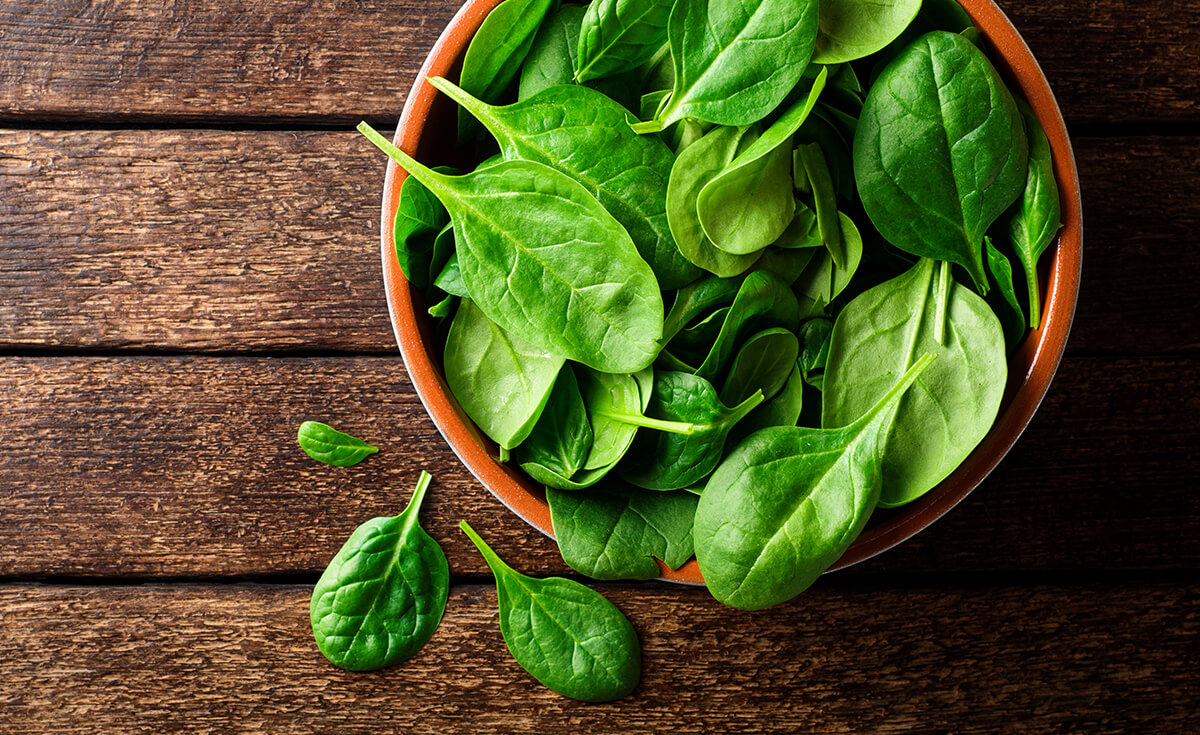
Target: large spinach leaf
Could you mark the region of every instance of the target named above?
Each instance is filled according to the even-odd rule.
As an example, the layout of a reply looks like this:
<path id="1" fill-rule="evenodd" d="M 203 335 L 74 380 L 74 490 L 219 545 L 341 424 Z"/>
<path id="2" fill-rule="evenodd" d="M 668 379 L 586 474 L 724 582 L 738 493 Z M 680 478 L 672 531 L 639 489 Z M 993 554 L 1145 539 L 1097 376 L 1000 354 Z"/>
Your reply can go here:
<path id="1" fill-rule="evenodd" d="M 449 588 L 448 562 L 440 546 L 419 526 L 419 510 L 432 479 L 428 472 L 422 472 L 407 508 L 398 516 L 371 519 L 358 527 L 334 557 L 314 588 L 310 606 L 311 625 L 319 649 L 333 663 L 348 670 L 362 671 L 377 669 L 411 658 L 431 638 L 443 615 Z"/>
<path id="2" fill-rule="evenodd" d="M 785 602 L 809 587 L 845 551 L 863 529 L 876 504 L 882 481 L 881 450 L 901 398 L 934 357 L 927 355 L 921 358 L 870 408 L 847 427 L 832 429 L 781 427 L 764 429 L 748 437 L 721 463 L 705 487 L 697 509 L 694 533 L 697 559 L 710 593 L 724 604 L 747 610 L 756 610 Z"/>
<path id="3" fill-rule="evenodd" d="M 988 291 L 982 239 L 989 226 L 1020 195 L 1027 164 L 1027 142 L 1018 106 L 991 64 L 978 48 L 959 35 L 936 30 L 917 39 L 886 67 L 868 94 L 853 142 L 854 170 L 862 203 L 873 224 L 888 241 L 911 254 L 953 262 L 966 269 L 982 294 Z"/>
<path id="4" fill-rule="evenodd" d="M 907 272 L 858 296 L 843 309 L 835 322 L 824 381 L 821 425 L 828 427 L 843 426 L 864 413 L 922 354 L 933 353 L 938 358 L 903 398 L 889 433 L 883 460 L 883 487 L 880 505 L 891 507 L 915 500 L 951 473 L 984 437 L 997 415 L 1007 376 L 1004 338 L 999 321 L 981 297 L 948 278 L 949 265 L 924 258 Z"/>
<path id="5" fill-rule="evenodd" d="M 610 602 L 598 593 L 573 580 L 554 577 L 540 579 L 527 576 L 515 571 L 496 555 L 466 522 L 462 520 L 460 527 L 476 546 L 495 576 L 501 633 L 514 659 L 537 680 L 555 692 L 574 699 L 592 702 L 612 701 L 629 694 L 640 681 L 641 653 L 636 632 L 625 616 Z"/>
<path id="6" fill-rule="evenodd" d="M 687 261 L 673 241 L 667 218 L 666 187 L 674 162 L 671 152 L 658 138 L 635 135 L 625 123 L 626 110 L 600 92 L 576 85 L 554 87 L 507 107 L 494 107 L 481 102 L 442 78 L 433 78 L 430 82 L 476 116 L 498 140 L 506 159 L 520 159 L 550 165 L 586 187 L 629 233 L 640 253 L 652 267 L 662 289 L 676 288 L 695 279 L 701 272 Z"/>
<path id="7" fill-rule="evenodd" d="M 654 559 L 661 559 L 671 570 L 680 567 L 693 556 L 692 531 L 697 498 L 688 492 L 650 493 L 616 482 L 607 482 L 585 491 L 566 492 L 546 490 L 554 531 L 563 559 L 573 569 L 595 579 L 651 579 L 660 575 L 660 569 Z"/>
<path id="8" fill-rule="evenodd" d="M 630 71 L 651 60 L 667 40 L 667 22 L 674 4 L 674 0 L 594 0 L 587 8 L 579 35 L 576 78 L 582 82 Z"/>
<path id="9" fill-rule="evenodd" d="M 457 178 L 425 168 L 364 123 L 358 129 L 436 194 L 452 215 L 463 282 L 482 311 L 509 332 L 546 350 L 608 372 L 633 372 L 649 366 L 658 354 L 663 322 L 663 302 L 651 267 L 641 258 L 627 232 L 581 184 L 551 167 L 531 161 L 505 161 Z"/>
<path id="10" fill-rule="evenodd" d="M 1054 175 L 1051 151 L 1048 140 L 1032 109 L 1021 99 L 1018 103 L 1022 113 L 1030 143 L 1028 168 L 1023 195 L 1015 204 L 1008 222 L 1008 229 L 1014 249 L 1025 273 L 1029 297 L 1029 325 L 1036 329 L 1040 324 L 1042 306 L 1037 263 L 1061 226 L 1061 207 L 1056 179 Z"/>

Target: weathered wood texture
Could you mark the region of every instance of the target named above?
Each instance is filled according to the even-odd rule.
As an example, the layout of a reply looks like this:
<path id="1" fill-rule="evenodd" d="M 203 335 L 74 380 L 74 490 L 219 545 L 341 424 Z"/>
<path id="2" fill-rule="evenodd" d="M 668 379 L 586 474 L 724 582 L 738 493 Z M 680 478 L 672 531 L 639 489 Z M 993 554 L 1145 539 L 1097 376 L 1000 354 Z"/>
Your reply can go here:
<path id="1" fill-rule="evenodd" d="M 595 706 L 567 700 L 536 684 L 509 656 L 499 635 L 492 587 L 455 587 L 441 628 L 415 658 L 390 670 L 367 674 L 344 673 L 324 661 L 310 639 L 307 586 L 64 588 L 0 587 L 0 660 L 6 661 L 0 711 L 6 733 L 312 732 L 545 733 L 867 733 L 1196 732 L 1200 725 L 1200 698 L 1193 668 L 1200 649 L 1197 588 L 1189 585 L 1145 585 L 848 591 L 810 590 L 799 602 L 751 615 L 723 608 L 700 590 L 602 587 L 639 628 L 644 657 L 642 685 L 623 701 Z"/>
<path id="2" fill-rule="evenodd" d="M 488 573 L 455 524 L 465 517 L 496 542 L 497 550 L 528 571 L 563 572 L 554 544 L 501 506 L 461 466 L 422 410 L 398 358 L 316 359 L 216 358 L 62 358 L 0 358 L 0 395 L 5 395 L 6 417 L 0 429 L 0 575 L 26 577 L 58 575 L 208 577 L 319 572 L 356 524 L 374 516 L 395 514 L 405 505 L 419 470 L 428 468 L 438 479 L 422 514 L 426 528 L 445 545 L 456 575 Z M 1193 432 L 1175 430 L 1194 425 L 1199 409 L 1200 360 L 1068 358 L 1033 424 L 992 478 L 949 515 L 909 542 L 854 572 L 962 571 L 1067 568 L 1189 568 L 1200 564 L 1200 498 L 1194 490 L 1198 464 Z M 295 446 L 295 428 L 305 419 L 324 420 L 380 446 L 381 452 L 354 468 L 330 468 L 311 461 Z"/>
<path id="3" fill-rule="evenodd" d="M 54 132 L 0 131 L 0 347 L 110 348 L 121 347 L 181 350 L 323 350 L 390 353 L 395 348 L 383 298 L 378 250 L 378 205 L 384 167 L 382 157 L 354 134 L 311 132 L 142 131 Z M 1085 248 L 1083 285 L 1071 350 L 1093 352 L 1157 353 L 1200 349 L 1200 294 L 1191 275 L 1200 271 L 1200 250 L 1185 246 L 1200 228 L 1200 140 L 1156 137 L 1076 140 L 1085 202 Z"/>
<path id="4" fill-rule="evenodd" d="M 425 55 L 461 1 L 457 0 L 402 0 L 396 3 L 348 3 L 337 0 L 239 0 L 219 4 L 162 0 L 107 0 L 85 3 L 74 0 L 4 0 L 0 10 L 0 118 L 135 120 L 191 119 L 214 120 L 254 119 L 356 123 L 359 119 L 395 120 Z M 1200 43 L 1200 17 L 1184 3 L 1143 3 L 1134 1 L 1037 3 L 1030 0 L 1007 0 L 1001 4 L 1034 51 L 1070 120 L 1195 121 L 1200 118 L 1200 67 L 1193 61 Z"/>

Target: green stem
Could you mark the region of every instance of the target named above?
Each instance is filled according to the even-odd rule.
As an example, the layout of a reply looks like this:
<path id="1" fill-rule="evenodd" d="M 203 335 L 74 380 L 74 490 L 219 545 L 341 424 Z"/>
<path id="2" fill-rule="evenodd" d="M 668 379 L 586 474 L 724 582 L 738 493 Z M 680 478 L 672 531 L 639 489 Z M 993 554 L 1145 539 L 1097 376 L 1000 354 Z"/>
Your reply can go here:
<path id="1" fill-rule="evenodd" d="M 663 127 L 662 123 L 656 119 L 643 122 L 631 122 L 629 123 L 634 132 L 638 134 L 645 134 L 656 133 L 662 131 Z"/>
<path id="2" fill-rule="evenodd" d="M 1031 329 L 1037 329 L 1040 324 L 1042 304 L 1041 303 L 1039 279 L 1035 262 L 1032 267 L 1026 269 L 1029 293 L 1030 325 Z"/>
<path id="3" fill-rule="evenodd" d="M 696 425 L 692 423 L 663 420 L 653 418 L 639 414 L 632 414 L 598 411 L 595 415 L 610 419 L 618 422 L 645 428 L 671 433 L 690 435 L 695 433 Z"/>
<path id="4" fill-rule="evenodd" d="M 409 503 L 402 514 L 406 516 L 405 525 L 408 526 L 417 522 L 419 511 L 427 491 L 431 484 L 432 480 L 432 475 L 426 471 L 422 470 Z"/>
<path id="5" fill-rule="evenodd" d="M 732 409 L 732 413 L 723 420 L 722 423 L 735 423 L 739 421 L 765 400 L 765 396 L 759 388 L 756 392 Z"/>
<path id="6" fill-rule="evenodd" d="M 357 130 L 410 174 L 435 193 L 446 190 L 442 182 L 447 177 L 434 171 L 418 162 L 387 139 L 364 121 L 357 126 Z"/>
<path id="7" fill-rule="evenodd" d="M 950 262 L 941 260 L 940 266 L 938 292 L 935 315 L 935 339 L 940 344 L 945 345 L 945 330 L 951 284 L 950 275 Z"/>
<path id="8" fill-rule="evenodd" d="M 464 520 L 459 523 L 460 530 L 464 532 L 476 547 L 483 557 L 495 576 L 499 578 L 501 572 L 508 572 L 515 573 L 482 539 L 467 522 Z"/>
<path id="9" fill-rule="evenodd" d="M 855 423 L 867 424 L 895 398 L 905 392 L 919 377 L 934 360 L 936 356 L 931 353 L 926 353 L 908 369 L 904 375 L 866 414 Z"/>
<path id="10" fill-rule="evenodd" d="M 495 136 L 496 119 L 492 112 L 495 107 L 476 98 L 458 86 L 443 77 L 428 77 L 427 81 L 433 86 L 448 96 L 479 121 Z"/>

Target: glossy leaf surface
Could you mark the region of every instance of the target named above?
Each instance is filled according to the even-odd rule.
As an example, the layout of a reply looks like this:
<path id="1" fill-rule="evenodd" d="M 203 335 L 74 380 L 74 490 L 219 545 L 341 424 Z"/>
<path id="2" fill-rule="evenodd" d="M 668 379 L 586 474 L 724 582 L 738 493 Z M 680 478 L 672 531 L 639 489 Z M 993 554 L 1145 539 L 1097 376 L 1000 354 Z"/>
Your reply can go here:
<path id="1" fill-rule="evenodd" d="M 651 60 L 667 40 L 667 23 L 675 0 L 595 0 L 587 6 L 579 35 L 576 79 L 584 82 L 630 71 Z"/>
<path id="2" fill-rule="evenodd" d="M 813 59 L 813 63 L 830 64 L 846 62 L 870 56 L 897 38 L 916 16 L 923 3 L 919 0 L 820 0 L 819 26 Z"/>
<path id="3" fill-rule="evenodd" d="M 1037 269 L 1039 260 L 1050 244 L 1061 225 L 1061 206 L 1049 142 L 1036 117 L 1026 103 L 1019 101 L 1030 143 L 1029 164 L 1023 193 L 1016 203 L 1008 221 L 1008 229 L 1014 249 L 1025 273 L 1028 286 L 1029 310 L 1029 325 L 1036 329 L 1040 324 L 1042 307 L 1039 280 Z"/>
<path id="4" fill-rule="evenodd" d="M 299 426 L 297 437 L 298 443 L 308 456 L 319 462 L 335 466 L 351 466 L 360 462 L 368 456 L 378 452 L 377 448 L 368 444 L 362 440 L 334 429 L 320 422 L 306 421 Z"/>

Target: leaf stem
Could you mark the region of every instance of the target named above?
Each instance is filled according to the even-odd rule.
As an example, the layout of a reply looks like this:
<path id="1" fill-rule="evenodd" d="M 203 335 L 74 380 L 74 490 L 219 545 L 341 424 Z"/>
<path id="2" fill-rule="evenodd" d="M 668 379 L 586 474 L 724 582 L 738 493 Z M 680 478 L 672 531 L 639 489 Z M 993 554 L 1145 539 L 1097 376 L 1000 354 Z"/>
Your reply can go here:
<path id="1" fill-rule="evenodd" d="M 408 504 L 402 514 L 405 518 L 404 524 L 405 528 L 417 523 L 420 509 L 427 491 L 431 484 L 433 478 L 429 472 L 422 470 L 419 477 L 411 498 Z"/>
<path id="2" fill-rule="evenodd" d="M 434 191 L 445 191 L 441 181 L 447 177 L 434 171 L 418 162 L 399 148 L 364 121 L 359 124 L 356 129 L 377 147 L 384 152 L 394 161 L 428 188 Z"/>
<path id="3" fill-rule="evenodd" d="M 761 388 L 742 402 L 732 409 L 731 414 L 721 423 L 737 423 L 765 400 L 765 396 Z"/>
<path id="4" fill-rule="evenodd" d="M 597 411 L 595 415 L 604 417 L 618 422 L 645 428 L 671 433 L 690 435 L 695 433 L 697 425 L 687 422 L 679 422 L 657 419 L 640 414 L 631 414 L 602 411 Z"/>
<path id="5" fill-rule="evenodd" d="M 945 345 L 945 332 L 946 320 L 949 302 L 949 293 L 951 285 L 950 272 L 950 262 L 941 260 L 939 273 L 938 296 L 936 301 L 935 322 L 935 338 L 938 344 Z"/>
<path id="6" fill-rule="evenodd" d="M 1030 328 L 1037 329 L 1040 325 L 1042 304 L 1041 303 L 1039 279 L 1035 262 L 1032 267 L 1026 268 L 1029 295 L 1030 321 Z"/>
<path id="7" fill-rule="evenodd" d="M 483 540 L 465 520 L 461 520 L 459 524 L 460 529 L 472 542 L 481 554 L 491 570 L 494 576 L 498 578 L 503 571 L 515 573 L 515 571 L 504 562 Z"/>
<path id="8" fill-rule="evenodd" d="M 856 423 L 868 423 L 894 399 L 906 391 L 935 359 L 934 353 L 926 353 L 910 367 L 898 382 L 861 418 Z"/>

